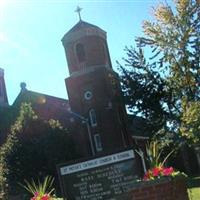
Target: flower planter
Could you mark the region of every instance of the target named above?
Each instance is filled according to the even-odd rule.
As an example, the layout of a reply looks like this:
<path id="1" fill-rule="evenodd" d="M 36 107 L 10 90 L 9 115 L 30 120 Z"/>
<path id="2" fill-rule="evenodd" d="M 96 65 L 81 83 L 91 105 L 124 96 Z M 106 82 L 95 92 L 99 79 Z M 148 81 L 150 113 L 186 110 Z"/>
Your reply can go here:
<path id="1" fill-rule="evenodd" d="M 182 177 L 178 177 L 174 178 L 170 177 L 165 177 L 167 178 L 163 178 L 151 181 L 144 181 L 137 184 L 135 188 L 131 190 L 129 194 L 130 200 L 189 200 L 187 192 L 187 189 L 185 179 Z"/>

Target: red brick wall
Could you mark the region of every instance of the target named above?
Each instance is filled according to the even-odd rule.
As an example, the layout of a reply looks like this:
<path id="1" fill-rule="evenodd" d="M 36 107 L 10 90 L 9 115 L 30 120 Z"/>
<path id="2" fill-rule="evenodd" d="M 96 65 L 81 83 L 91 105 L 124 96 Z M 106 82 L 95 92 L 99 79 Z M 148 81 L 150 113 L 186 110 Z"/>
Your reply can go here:
<path id="1" fill-rule="evenodd" d="M 81 69 L 86 68 L 88 68 L 92 66 L 101 65 L 108 65 L 111 67 L 110 55 L 109 54 L 107 44 L 105 40 L 100 37 L 96 36 L 85 36 L 75 42 L 73 42 L 66 44 L 65 49 L 66 56 L 68 64 L 68 66 L 70 74 L 73 72 L 78 71 Z M 84 46 L 85 54 L 85 61 L 81 62 L 78 61 L 78 58 L 76 54 L 76 46 L 77 44 L 81 44 Z"/>
<path id="2" fill-rule="evenodd" d="M 187 192 L 187 188 L 184 179 L 176 178 L 178 179 L 170 180 L 161 180 L 157 182 L 153 181 L 149 182 L 143 182 L 140 184 L 136 186 L 138 187 L 132 190 L 131 190 L 130 194 L 131 200 L 189 200 Z"/>
<path id="3" fill-rule="evenodd" d="M 71 76 L 66 79 L 66 84 L 69 98 L 69 102 L 72 110 L 73 111 L 85 117 L 89 117 L 89 109 L 95 109 L 97 121 L 97 126 L 90 129 L 93 140 L 95 134 L 100 134 L 103 151 L 99 152 L 96 152 L 96 154 L 104 152 L 111 152 L 116 151 L 125 147 L 126 146 L 131 146 L 131 142 L 125 128 L 126 116 L 125 107 L 122 101 L 121 96 L 120 86 L 116 87 L 113 86 L 110 79 L 109 74 L 113 76 L 116 80 L 116 84 L 120 85 L 116 74 L 106 68 L 102 67 L 103 68 L 96 69 L 95 71 L 78 76 Z M 84 141 L 81 141 L 81 137 L 77 137 L 78 141 L 75 142 L 80 143 L 80 153 L 87 152 L 82 150 L 89 147 L 85 144 Z M 84 96 L 84 92 L 89 90 L 93 93 L 93 97 L 89 100 L 85 100 Z M 83 135 L 83 133 L 87 139 L 88 134 L 88 130 L 84 133 L 82 129 L 80 132 L 77 128 L 76 135 Z M 112 107 L 108 108 L 109 102 L 112 103 Z M 83 154 L 83 156 L 89 156 L 84 154 Z"/>

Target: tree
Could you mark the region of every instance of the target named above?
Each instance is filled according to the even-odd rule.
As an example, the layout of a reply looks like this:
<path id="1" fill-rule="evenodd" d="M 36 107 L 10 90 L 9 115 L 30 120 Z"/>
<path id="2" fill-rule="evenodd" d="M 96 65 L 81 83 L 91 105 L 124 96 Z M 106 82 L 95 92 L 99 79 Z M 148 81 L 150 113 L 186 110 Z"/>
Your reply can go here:
<path id="1" fill-rule="evenodd" d="M 196 0 L 174 0 L 175 6 L 174 10 L 168 5 L 161 4 L 155 9 L 154 14 L 156 21 L 152 23 L 152 22 L 145 21 L 143 26 L 146 37 L 137 38 L 142 46 L 152 46 L 156 59 L 159 55 L 159 62 L 166 66 L 167 66 L 169 73 L 166 79 L 167 90 L 170 91 L 171 97 L 170 101 L 168 104 L 174 117 L 171 120 L 171 125 L 174 125 L 174 130 L 182 134 L 180 127 L 185 123 L 187 114 L 185 113 L 190 108 L 191 110 L 191 105 L 199 104 L 200 98 L 200 26 L 200 6 Z M 191 138 L 189 134 L 196 135 L 193 131 L 193 127 L 187 135 Z M 190 126 L 196 126 L 196 124 L 190 122 Z M 193 139 L 194 143 L 199 140 Z M 198 118 L 198 116 L 193 116 L 194 118 Z"/>
<path id="2" fill-rule="evenodd" d="M 132 105 L 132 108 L 136 107 L 138 109 L 137 101 L 144 105 L 146 100 L 150 111 L 155 112 L 156 108 L 160 106 L 160 115 L 156 115 L 158 120 L 163 116 L 165 123 L 163 123 L 164 128 L 176 135 L 184 136 L 192 144 L 200 140 L 195 137 L 200 138 L 199 134 L 195 133 L 197 132 L 196 126 L 200 126 L 200 121 L 194 123 L 194 120 L 199 119 L 198 112 L 193 112 L 193 122 L 189 123 L 190 129 L 186 135 L 185 132 L 185 124 L 190 119 L 185 119 L 192 116 L 188 114 L 188 110 L 196 110 L 200 101 L 200 21 L 200 6 L 196 0 L 174 0 L 174 5 L 173 7 L 163 3 L 154 9 L 154 21 L 144 21 L 143 27 L 145 36 L 136 38 L 139 49 L 146 47 L 150 47 L 152 50 L 151 66 L 155 66 L 150 70 L 149 75 L 154 74 L 154 77 L 148 75 L 150 86 L 145 84 L 146 82 L 141 79 L 137 80 L 137 75 L 131 77 L 131 73 L 127 74 L 123 73 L 122 76 L 127 75 L 126 80 L 132 79 L 128 83 L 128 88 L 125 84 L 124 92 L 126 97 L 127 93 L 126 89 L 136 89 L 138 96 L 136 95 Z M 144 79 L 148 73 L 144 73 L 146 69 L 145 68 L 144 62 L 138 62 L 139 60 L 132 49 L 127 56 L 131 55 L 128 60 L 134 68 L 138 63 L 141 68 L 142 72 L 138 72 Z M 161 105 L 152 106 L 150 94 L 153 94 L 152 90 L 158 98 L 156 102 Z M 153 90 L 153 82 L 155 84 L 154 88 L 158 90 Z M 145 91 L 143 87 L 147 88 L 147 92 Z M 156 78 L 155 74 L 158 74 Z"/>
<path id="3" fill-rule="evenodd" d="M 182 103 L 182 112 L 181 121 L 180 132 L 183 137 L 186 137 L 190 144 L 199 144 L 200 142 L 200 135 L 199 137 L 200 131 L 200 101 L 196 101 L 196 102 L 193 101 L 188 103 L 186 100 L 183 100 Z"/>
<path id="4" fill-rule="evenodd" d="M 9 183 L 11 171 L 10 170 L 11 165 L 10 164 L 10 160 L 12 157 L 12 156 L 17 150 L 19 146 L 19 141 L 17 137 L 17 135 L 23 128 L 27 121 L 33 119 L 37 119 L 37 117 L 32 109 L 31 110 L 30 104 L 24 103 L 23 105 L 22 103 L 21 109 L 19 113 L 19 115 L 15 122 L 11 127 L 10 132 L 7 138 L 7 141 L 1 146 L 0 151 L 0 199 L 8 200 L 8 192 L 10 188 L 10 187 Z"/>
<path id="5" fill-rule="evenodd" d="M 29 181 L 32 179 L 41 179 L 48 175 L 55 177 L 55 187 L 58 188 L 58 179 L 56 175 L 56 165 L 78 157 L 78 154 L 76 153 L 75 146 L 68 130 L 62 127 L 58 121 L 52 119 L 47 122 L 42 120 L 37 117 L 32 108 L 30 103 L 23 103 L 20 108 L 19 115 L 15 122 L 11 127 L 10 132 L 8 135 L 7 140 L 0 148 L 0 190 L 1 194 L 0 199 L 7 200 L 8 198 L 8 194 L 19 193 L 23 189 L 19 185 L 19 183 L 23 183 L 25 179 Z"/>
<path id="6" fill-rule="evenodd" d="M 124 67 L 118 63 L 120 68 L 121 74 L 121 80 L 122 88 L 126 105 L 128 105 L 129 112 L 137 116 L 141 116 L 145 118 L 147 123 L 147 127 L 150 137 L 154 133 L 161 129 L 165 124 L 166 119 L 168 114 L 164 106 L 168 99 L 168 95 L 165 89 L 165 81 L 159 72 L 156 67 L 156 63 L 148 63 L 144 56 L 144 52 L 142 48 L 140 48 L 137 50 L 132 47 L 126 47 L 127 58 L 124 58 L 125 63 L 125 67 Z"/>

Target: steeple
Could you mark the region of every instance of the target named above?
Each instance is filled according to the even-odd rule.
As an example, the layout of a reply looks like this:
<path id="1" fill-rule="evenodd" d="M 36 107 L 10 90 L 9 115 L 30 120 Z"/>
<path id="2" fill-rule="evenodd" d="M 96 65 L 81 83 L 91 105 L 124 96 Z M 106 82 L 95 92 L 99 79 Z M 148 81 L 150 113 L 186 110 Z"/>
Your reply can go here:
<path id="1" fill-rule="evenodd" d="M 94 68 L 101 67 L 106 67 L 112 69 L 110 57 L 106 38 L 106 32 L 97 26 L 86 22 L 82 20 L 81 20 L 67 32 L 62 39 L 62 43 L 64 47 L 70 75 L 80 73 L 84 71 L 91 70 Z"/>
<path id="2" fill-rule="evenodd" d="M 97 26 L 84 21 L 80 17 L 80 21 L 67 32 L 62 39 L 62 43 L 64 47 L 70 75 L 69 77 L 65 79 L 69 99 L 69 103 L 72 111 L 80 116 L 83 116 L 86 120 L 87 128 L 83 125 L 77 129 L 76 136 L 74 134 L 74 139 L 81 155 L 86 157 L 89 156 L 107 152 L 117 151 L 132 144 L 131 140 L 126 129 L 126 115 L 125 106 L 122 101 L 120 84 L 118 75 L 113 71 L 108 48 L 106 36 L 106 32 Z M 77 12 L 81 13 L 79 8 Z"/>
<path id="3" fill-rule="evenodd" d="M 7 94 L 6 89 L 4 77 L 4 71 L 1 67 L 0 70 L 0 106 L 7 106 L 8 104 Z"/>

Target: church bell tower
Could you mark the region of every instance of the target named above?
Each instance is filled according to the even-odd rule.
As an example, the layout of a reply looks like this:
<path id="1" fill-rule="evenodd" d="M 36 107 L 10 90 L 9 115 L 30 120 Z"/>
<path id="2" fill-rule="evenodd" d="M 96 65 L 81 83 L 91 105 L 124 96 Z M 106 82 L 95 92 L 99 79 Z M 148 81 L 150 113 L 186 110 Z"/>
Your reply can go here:
<path id="1" fill-rule="evenodd" d="M 121 90 L 118 75 L 113 71 L 108 48 L 106 36 L 106 32 L 100 28 L 96 26 L 83 21 L 81 20 L 70 30 L 66 33 L 62 39 L 62 42 L 64 47 L 70 75 L 65 81 L 67 89 L 71 110 L 87 119 L 89 127 L 85 128 L 83 123 L 78 129 L 77 127 L 76 139 L 77 145 L 79 145 L 80 151 L 84 156 L 96 155 L 100 153 L 116 151 L 123 148 L 131 145 L 131 141 L 126 130 L 126 115 L 125 106 L 122 102 Z"/>

